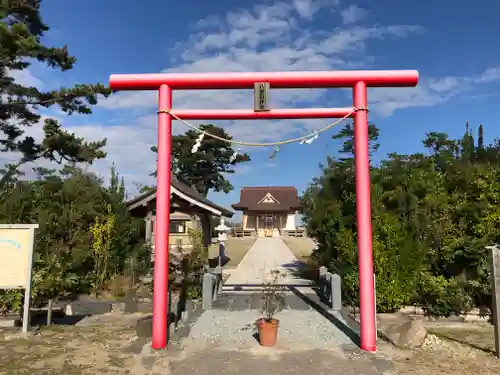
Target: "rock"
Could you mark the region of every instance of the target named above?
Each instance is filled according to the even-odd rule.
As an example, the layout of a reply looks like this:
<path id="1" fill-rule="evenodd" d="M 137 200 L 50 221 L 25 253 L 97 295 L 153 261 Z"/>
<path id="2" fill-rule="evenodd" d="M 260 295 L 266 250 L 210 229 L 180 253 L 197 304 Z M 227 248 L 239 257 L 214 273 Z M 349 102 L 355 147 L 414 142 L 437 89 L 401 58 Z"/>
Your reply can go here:
<path id="1" fill-rule="evenodd" d="M 22 320 L 18 317 L 11 316 L 7 316 L 5 317 L 1 317 L 0 320 L 0 327 L 8 328 L 12 328 L 17 326 L 20 322 Z"/>
<path id="2" fill-rule="evenodd" d="M 427 331 L 424 326 L 422 320 L 409 320 L 402 323 L 396 323 L 388 325 L 385 329 L 382 329 L 382 331 L 390 342 L 396 346 L 401 348 L 412 349 L 421 347 L 424 343 L 427 336 Z"/>
<path id="3" fill-rule="evenodd" d="M 34 331 L 29 331 L 27 332 L 19 332 L 11 334 L 4 336 L 4 340 L 8 341 L 13 340 L 25 339 L 29 338 L 35 334 Z"/>
<path id="4" fill-rule="evenodd" d="M 108 313 L 112 311 L 112 302 L 108 301 L 86 300 L 80 300 L 74 301 L 67 305 L 65 311 L 66 315 L 71 316 L 82 316 L 93 315 L 104 314 Z"/>
<path id="5" fill-rule="evenodd" d="M 487 323 L 489 322 L 489 318 L 488 316 L 472 315 L 473 314 L 469 315 L 469 314 L 465 316 L 463 320 L 465 322 L 478 322 Z"/>
<path id="6" fill-rule="evenodd" d="M 138 320 L 146 319 L 144 315 L 140 313 L 132 314 L 124 314 L 113 312 L 104 314 L 87 316 L 78 321 L 75 325 L 80 326 L 91 326 L 112 324 L 115 325 L 132 326 L 136 326 Z"/>

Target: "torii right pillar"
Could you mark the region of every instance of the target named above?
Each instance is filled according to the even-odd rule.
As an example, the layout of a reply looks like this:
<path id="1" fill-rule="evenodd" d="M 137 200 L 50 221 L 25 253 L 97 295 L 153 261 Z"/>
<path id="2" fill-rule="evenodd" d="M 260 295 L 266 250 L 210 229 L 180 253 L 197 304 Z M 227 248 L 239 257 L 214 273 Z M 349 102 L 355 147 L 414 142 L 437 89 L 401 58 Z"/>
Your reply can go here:
<path id="1" fill-rule="evenodd" d="M 371 191 L 368 129 L 367 88 L 365 83 L 361 81 L 356 83 L 353 89 L 353 105 L 357 110 L 354 115 L 354 148 L 356 192 L 356 206 L 358 241 L 359 294 L 360 298 L 360 314 L 361 348 L 366 351 L 375 351 L 377 334 L 376 330 L 375 291 L 373 272 L 372 234 L 371 213 L 371 206 L 370 189 Z"/>

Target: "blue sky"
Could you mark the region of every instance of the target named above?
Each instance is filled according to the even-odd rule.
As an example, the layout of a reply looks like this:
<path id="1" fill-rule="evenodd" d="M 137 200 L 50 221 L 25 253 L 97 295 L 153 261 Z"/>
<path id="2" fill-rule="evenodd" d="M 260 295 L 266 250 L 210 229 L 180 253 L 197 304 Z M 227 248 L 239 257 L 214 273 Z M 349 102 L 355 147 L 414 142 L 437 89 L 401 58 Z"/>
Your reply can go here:
<path id="1" fill-rule="evenodd" d="M 421 79 L 419 87 L 407 89 L 372 89 L 369 93 L 370 120 L 381 129 L 379 160 L 389 152 L 414 152 L 422 150 L 421 141 L 428 131 L 443 131 L 455 137 L 463 134 L 465 120 L 469 121 L 472 129 L 484 123 L 487 141 L 500 136 L 500 89 L 500 49 L 496 47 L 500 34 L 498 19 L 500 2 L 491 0 L 481 0 L 481 6 L 451 1 L 343 1 L 315 0 L 259 1 L 227 0 L 215 1 L 193 0 L 174 3 L 170 1 L 90 0 L 83 2 L 47 0 L 42 3 L 42 16 L 52 29 L 45 37 L 46 41 L 55 45 L 67 44 L 78 60 L 74 70 L 62 74 L 37 65 L 17 77 L 44 88 L 67 86 L 77 83 L 107 82 L 110 74 L 119 73 L 308 70 L 353 69 L 418 69 Z M 115 94 L 101 103 L 91 116 L 65 116 L 54 110 L 47 114 L 60 118 L 68 129 L 90 139 L 108 138 L 108 160 L 97 163 L 93 169 L 105 176 L 113 161 L 125 177 L 131 194 L 136 190 L 135 184 L 151 183 L 149 174 L 155 167 L 155 156 L 148 150 L 156 141 L 156 94 L 152 92 L 127 92 Z M 237 168 L 236 174 L 229 177 L 236 189 L 230 194 L 210 194 L 213 201 L 227 206 L 238 201 L 239 189 L 247 185 L 294 185 L 301 191 L 319 171 L 318 164 L 326 160 L 327 155 L 335 155 L 339 144 L 330 138 L 338 130 L 330 130 L 310 145 L 294 145 L 283 147 L 275 160 L 268 160 L 272 149 L 251 149 L 252 162 Z M 326 124 L 325 120 L 283 121 L 215 122 L 226 128 L 235 139 L 250 141 L 275 141 L 306 134 Z M 350 90 L 284 90 L 271 92 L 273 107 L 338 107 L 351 105 Z M 185 108 L 252 108 L 252 93 L 247 91 L 197 92 L 174 93 L 174 107 Z M 175 124 L 175 132 L 187 131 L 183 124 Z"/>

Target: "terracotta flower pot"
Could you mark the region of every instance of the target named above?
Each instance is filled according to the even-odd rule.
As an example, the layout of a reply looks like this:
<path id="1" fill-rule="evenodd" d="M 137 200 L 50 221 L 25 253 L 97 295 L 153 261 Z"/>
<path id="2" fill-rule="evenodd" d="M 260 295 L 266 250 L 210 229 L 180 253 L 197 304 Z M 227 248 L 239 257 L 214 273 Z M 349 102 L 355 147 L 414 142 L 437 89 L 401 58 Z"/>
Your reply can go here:
<path id="1" fill-rule="evenodd" d="M 259 318 L 257 322 L 259 338 L 260 345 L 268 347 L 276 345 L 277 339 L 279 320 L 275 319 L 268 321 L 263 318 Z"/>

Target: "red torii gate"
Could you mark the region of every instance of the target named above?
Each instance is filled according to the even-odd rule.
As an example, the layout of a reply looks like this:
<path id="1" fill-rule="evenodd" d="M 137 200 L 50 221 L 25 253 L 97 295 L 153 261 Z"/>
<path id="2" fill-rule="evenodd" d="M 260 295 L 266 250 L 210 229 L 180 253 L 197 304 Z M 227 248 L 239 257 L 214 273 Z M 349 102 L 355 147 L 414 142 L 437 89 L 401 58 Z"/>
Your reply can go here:
<path id="1" fill-rule="evenodd" d="M 354 117 L 356 199 L 360 296 L 360 317 L 361 349 L 372 352 L 376 350 L 376 313 L 374 308 L 375 298 L 373 265 L 370 189 L 370 172 L 368 146 L 367 87 L 412 87 L 418 84 L 419 73 L 414 70 L 402 70 L 398 71 L 337 71 L 237 73 L 163 74 L 119 74 L 110 76 L 110 86 L 112 90 L 159 90 L 158 132 L 157 200 L 153 308 L 152 348 L 157 349 L 165 348 L 167 344 L 167 320 L 169 235 L 172 121 L 174 116 L 183 120 L 277 119 L 333 118 Z M 172 109 L 172 90 L 219 89 L 253 89 L 256 83 L 268 83 L 271 88 L 326 88 L 353 87 L 353 108 L 274 109 L 258 112 L 249 109 L 217 110 L 198 109 L 192 110 L 182 109 L 176 110 Z"/>

